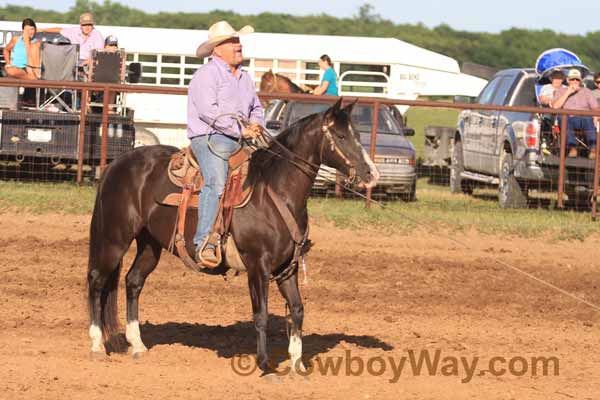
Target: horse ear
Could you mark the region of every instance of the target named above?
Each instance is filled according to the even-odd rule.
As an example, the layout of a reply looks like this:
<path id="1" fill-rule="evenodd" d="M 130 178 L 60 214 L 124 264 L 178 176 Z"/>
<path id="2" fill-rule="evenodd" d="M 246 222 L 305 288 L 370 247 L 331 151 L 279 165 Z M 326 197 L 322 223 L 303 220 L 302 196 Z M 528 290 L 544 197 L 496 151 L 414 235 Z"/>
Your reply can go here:
<path id="1" fill-rule="evenodd" d="M 343 99 L 343 98 L 339 97 L 341 98 L 331 107 L 325 112 L 324 121 L 325 124 L 334 124 L 337 116 L 342 112 L 341 106 Z"/>
<path id="2" fill-rule="evenodd" d="M 340 112 L 342 109 L 343 98 L 341 96 L 339 99 L 334 105 L 331 109 L 333 114 L 336 115 L 340 114 Z"/>
<path id="3" fill-rule="evenodd" d="M 351 115 L 352 111 L 354 107 L 357 103 L 358 102 L 358 98 L 356 98 L 356 99 L 345 107 L 344 107 L 343 111 L 348 115 Z"/>

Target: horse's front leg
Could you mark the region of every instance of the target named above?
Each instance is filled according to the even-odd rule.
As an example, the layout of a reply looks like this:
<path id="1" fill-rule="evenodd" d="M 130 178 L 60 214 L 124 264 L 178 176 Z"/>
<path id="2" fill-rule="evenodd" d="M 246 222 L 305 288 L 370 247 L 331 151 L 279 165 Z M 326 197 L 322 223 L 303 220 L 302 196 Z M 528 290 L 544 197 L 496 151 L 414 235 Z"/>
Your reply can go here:
<path id="1" fill-rule="evenodd" d="M 278 285 L 280 292 L 285 299 L 290 309 L 292 322 L 290 334 L 288 351 L 290 356 L 293 371 L 300 372 L 304 372 L 305 368 L 302 362 L 302 329 L 304 314 L 304 310 L 302 300 L 298 286 L 298 274 L 297 272 L 292 276 Z"/>
<path id="2" fill-rule="evenodd" d="M 273 371 L 270 365 L 267 347 L 268 304 L 269 273 L 267 269 L 258 268 L 253 270 L 248 271 L 248 280 L 253 312 L 253 316 L 257 333 L 257 365 L 265 374 Z"/>

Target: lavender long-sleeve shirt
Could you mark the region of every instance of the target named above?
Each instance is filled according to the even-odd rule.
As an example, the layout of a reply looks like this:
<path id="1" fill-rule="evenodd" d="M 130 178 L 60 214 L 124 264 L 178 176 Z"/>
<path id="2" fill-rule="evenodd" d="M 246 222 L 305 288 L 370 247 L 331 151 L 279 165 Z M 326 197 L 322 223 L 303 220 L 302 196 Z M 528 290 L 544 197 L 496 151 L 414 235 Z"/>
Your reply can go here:
<path id="1" fill-rule="evenodd" d="M 190 82 L 188 90 L 188 108 L 187 112 L 188 120 L 187 134 L 190 139 L 197 136 L 218 132 L 234 137 L 240 137 L 241 130 L 236 120 L 229 116 L 215 119 L 219 115 L 227 113 L 234 113 L 242 116 L 253 123 L 264 124 L 263 109 L 257 96 L 254 83 L 249 75 L 238 67 L 238 74 L 237 78 L 231 71 L 229 65 L 217 56 L 213 56 L 209 62 L 198 69 Z"/>
<path id="2" fill-rule="evenodd" d="M 79 44 L 80 46 L 79 60 L 80 64 L 89 58 L 93 49 L 102 49 L 104 46 L 104 40 L 101 33 L 96 29 L 94 28 L 87 37 L 82 34 L 80 26 L 73 26 L 75 27 L 63 28 L 59 33 L 70 40 L 72 44 Z"/>

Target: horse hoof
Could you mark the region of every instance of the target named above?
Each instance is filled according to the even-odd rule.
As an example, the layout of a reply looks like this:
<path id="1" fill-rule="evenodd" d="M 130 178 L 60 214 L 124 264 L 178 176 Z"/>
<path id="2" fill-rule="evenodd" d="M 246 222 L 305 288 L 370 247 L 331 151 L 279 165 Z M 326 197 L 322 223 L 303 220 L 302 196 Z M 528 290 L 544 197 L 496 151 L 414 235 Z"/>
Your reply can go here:
<path id="1" fill-rule="evenodd" d="M 271 384 L 279 384 L 283 383 L 283 377 L 278 375 L 274 373 L 270 373 L 265 375 L 261 378 L 265 381 L 264 382 Z"/>
<path id="2" fill-rule="evenodd" d="M 301 374 L 306 372 L 307 371 L 303 363 L 301 362 L 299 362 L 297 366 L 296 364 L 293 369 L 292 367 L 292 372 Z"/>
<path id="3" fill-rule="evenodd" d="M 108 355 L 104 352 L 92 351 L 90 351 L 89 355 L 89 359 L 92 361 L 101 361 L 107 359 Z"/>
<path id="4" fill-rule="evenodd" d="M 147 352 L 147 350 L 143 351 L 137 351 L 132 353 L 132 358 L 135 360 L 143 359 Z"/>

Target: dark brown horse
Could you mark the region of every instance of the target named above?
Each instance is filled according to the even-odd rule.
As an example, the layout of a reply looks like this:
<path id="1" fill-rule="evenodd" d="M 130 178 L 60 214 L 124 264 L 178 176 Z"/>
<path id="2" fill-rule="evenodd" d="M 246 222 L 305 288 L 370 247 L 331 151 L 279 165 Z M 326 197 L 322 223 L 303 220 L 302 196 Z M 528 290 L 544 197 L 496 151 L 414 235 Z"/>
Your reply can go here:
<path id="1" fill-rule="evenodd" d="M 282 133 L 268 149 L 258 150 L 252 155 L 248 180 L 255 187 L 248 204 L 234 211 L 231 227 L 231 232 L 247 270 L 248 282 L 257 334 L 257 363 L 264 372 L 269 371 L 267 347 L 268 292 L 270 276 L 289 265 L 294 253 L 295 246 L 288 228 L 267 192 L 268 186 L 285 202 L 303 233 L 308 228 L 307 199 L 321 163 L 337 169 L 344 174 L 357 177 L 366 186 L 373 186 L 380 175 L 359 142 L 358 133 L 353 127 L 350 118 L 353 104 L 341 109 L 341 99 L 326 112 L 309 116 L 299 121 Z M 166 170 L 170 157 L 179 149 L 159 145 L 137 148 L 110 163 L 99 183 L 90 230 L 89 261 L 87 277 L 92 353 L 104 354 L 106 344 L 116 351 L 125 351 L 126 345 L 118 334 L 119 326 L 117 315 L 117 291 L 123 256 L 135 239 L 137 246 L 137 255 L 126 276 L 127 315 L 126 338 L 135 356 L 147 350 L 140 337 L 138 318 L 138 298 L 148 275 L 155 269 L 163 249 L 168 248 L 176 217 L 176 208 L 159 205 L 156 200 L 159 195 L 171 189 Z M 288 279 L 278 282 L 279 289 L 290 308 L 292 321 L 289 349 L 292 365 L 301 370 L 303 307 L 300 295 L 296 270 Z M 196 213 L 189 213 L 186 229 L 188 251 L 193 255 L 192 238 L 197 222 Z"/>

